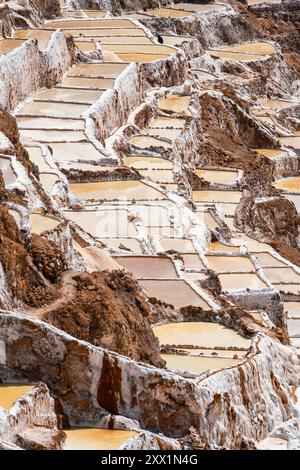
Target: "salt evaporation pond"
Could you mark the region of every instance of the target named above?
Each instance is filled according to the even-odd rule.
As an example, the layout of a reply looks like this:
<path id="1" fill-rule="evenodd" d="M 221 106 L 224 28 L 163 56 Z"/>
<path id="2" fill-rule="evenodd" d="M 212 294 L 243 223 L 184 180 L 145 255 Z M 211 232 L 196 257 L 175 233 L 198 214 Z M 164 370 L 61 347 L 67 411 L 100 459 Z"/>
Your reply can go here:
<path id="1" fill-rule="evenodd" d="M 16 400 L 26 393 L 27 393 L 33 389 L 32 385 L 9 384 L 0 384 L 0 408 L 4 408 L 5 410 L 9 410 L 12 406 Z"/>

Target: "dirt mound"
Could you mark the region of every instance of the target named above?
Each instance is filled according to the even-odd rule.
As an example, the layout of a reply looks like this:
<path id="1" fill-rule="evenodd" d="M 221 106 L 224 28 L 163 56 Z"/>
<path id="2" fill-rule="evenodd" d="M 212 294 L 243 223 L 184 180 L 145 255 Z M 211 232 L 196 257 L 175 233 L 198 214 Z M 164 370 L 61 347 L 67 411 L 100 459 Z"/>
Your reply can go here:
<path id="1" fill-rule="evenodd" d="M 125 355 L 138 361 L 142 361 L 158 366 L 164 366 L 164 361 L 160 358 L 158 341 L 152 331 L 149 319 L 151 312 L 151 307 L 143 295 L 137 282 L 128 274 L 122 271 L 116 271 L 110 272 L 104 271 L 90 274 L 86 273 L 77 274 L 73 278 L 76 283 L 76 293 L 73 299 L 67 303 L 60 306 L 51 312 L 45 315 L 44 320 L 78 338 L 108 349 Z"/>

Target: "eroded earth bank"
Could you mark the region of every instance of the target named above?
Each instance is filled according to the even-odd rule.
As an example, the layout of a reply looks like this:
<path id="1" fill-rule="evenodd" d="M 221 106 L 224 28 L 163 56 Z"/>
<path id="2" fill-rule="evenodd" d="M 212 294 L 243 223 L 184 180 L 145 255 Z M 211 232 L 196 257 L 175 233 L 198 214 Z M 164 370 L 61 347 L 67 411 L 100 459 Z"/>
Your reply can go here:
<path id="1" fill-rule="evenodd" d="M 0 449 L 294 449 L 300 448 L 299 386 L 300 382 L 300 136 L 299 1 L 230 0 L 222 3 L 183 3 L 166 1 L 36 0 L 29 2 L 0 2 Z"/>

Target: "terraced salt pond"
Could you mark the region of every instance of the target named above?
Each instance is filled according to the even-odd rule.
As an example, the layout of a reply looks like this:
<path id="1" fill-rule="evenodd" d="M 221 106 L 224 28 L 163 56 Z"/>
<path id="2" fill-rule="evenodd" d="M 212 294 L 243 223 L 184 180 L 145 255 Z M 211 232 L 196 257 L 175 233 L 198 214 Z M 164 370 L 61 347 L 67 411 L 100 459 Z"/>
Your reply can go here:
<path id="1" fill-rule="evenodd" d="M 224 184 L 226 184 L 231 185 L 237 183 L 238 173 L 237 171 L 225 171 L 205 169 L 197 169 L 193 171 L 196 175 L 202 178 L 211 183 Z"/>
<path id="2" fill-rule="evenodd" d="M 81 142 L 86 140 L 86 135 L 81 131 L 75 131 L 69 130 L 71 131 L 61 130 L 48 130 L 50 129 L 42 130 L 28 129 L 22 130 L 21 128 L 20 133 L 21 142 L 22 141 L 30 142 L 31 141 L 44 143 L 63 142 Z"/>
<path id="3" fill-rule="evenodd" d="M 84 130 L 84 124 L 85 126 L 84 120 L 76 119 L 55 118 L 43 117 L 33 117 L 17 116 L 17 121 L 19 129 L 29 129 L 33 130 L 37 129 L 44 130 L 71 130 L 73 131 Z"/>
<path id="4" fill-rule="evenodd" d="M 284 309 L 287 313 L 289 318 L 300 318 L 300 302 L 284 302 Z"/>
<path id="5" fill-rule="evenodd" d="M 188 239 L 178 238 L 163 238 L 159 240 L 160 247 L 161 246 L 164 251 L 173 250 L 177 251 L 181 253 L 190 253 L 195 251 L 194 245 L 193 245 L 192 241 Z"/>
<path id="6" fill-rule="evenodd" d="M 171 147 L 171 143 L 165 141 L 151 136 L 143 135 L 137 135 L 130 138 L 130 143 L 136 147 L 143 149 L 149 148 L 152 147 L 162 147 L 166 149 L 170 149 Z"/>
<path id="7" fill-rule="evenodd" d="M 300 284 L 300 274 L 299 274 L 291 268 L 289 267 L 279 268 L 273 267 L 271 268 L 264 268 L 264 272 L 266 276 L 270 281 L 271 282 L 275 284 L 287 284 L 291 283 Z"/>
<path id="8" fill-rule="evenodd" d="M 32 385 L 9 384 L 0 384 L 0 408 L 4 408 L 5 410 L 9 410 L 13 405 L 15 401 L 22 397 L 25 393 L 27 393 L 33 389 Z"/>
<path id="9" fill-rule="evenodd" d="M 265 156 L 268 158 L 273 158 L 282 157 L 288 154 L 287 153 L 287 152 L 280 149 L 253 149 L 259 154 Z"/>
<path id="10" fill-rule="evenodd" d="M 19 39 L 17 40 L 23 39 L 21 40 L 36 39 L 38 42 L 38 47 L 40 51 L 44 51 L 47 47 L 52 34 L 53 34 L 53 31 L 46 30 L 40 29 L 27 29 L 25 30 L 18 30 L 14 32 L 13 33 L 13 37 L 15 40 Z"/>
<path id="11" fill-rule="evenodd" d="M 24 42 L 23 40 L 13 39 L 0 39 L 0 55 L 5 55 L 11 52 L 16 48 L 22 45 Z"/>
<path id="12" fill-rule="evenodd" d="M 127 250 L 132 252 L 136 254 L 143 254 L 142 249 L 140 244 L 138 240 L 134 238 L 116 238 L 111 237 L 107 238 L 102 238 L 98 240 L 102 242 L 109 248 L 118 251 L 123 250 Z"/>
<path id="13" fill-rule="evenodd" d="M 218 357 L 200 357 L 188 355 L 166 354 L 161 354 L 162 359 L 166 360 L 166 365 L 168 369 L 174 370 L 178 370 L 182 372 L 188 371 L 196 374 L 201 373 L 208 370 L 212 371 L 230 367 L 234 366 L 240 363 L 241 359 L 226 358 Z"/>
<path id="14" fill-rule="evenodd" d="M 44 232 L 47 231 L 55 229 L 59 224 L 60 222 L 57 220 L 51 217 L 35 213 L 33 213 L 29 215 L 29 219 L 31 223 L 31 226 L 32 232 L 39 235 Z"/>
<path id="15" fill-rule="evenodd" d="M 9 158 L 0 157 L 0 169 L 2 172 L 3 177 L 5 185 L 10 185 L 15 183 L 17 179 L 17 175 L 15 173 L 12 168 L 11 162 Z"/>
<path id="16" fill-rule="evenodd" d="M 158 106 L 161 110 L 176 113 L 182 113 L 189 114 L 189 112 L 188 108 L 191 100 L 190 96 L 189 96 L 170 95 L 165 98 L 158 101 Z"/>
<path id="17" fill-rule="evenodd" d="M 257 290 L 266 289 L 268 286 L 254 273 L 228 273 L 224 274 L 219 274 L 219 278 L 221 283 L 222 290 L 225 291 L 231 292 L 244 291 L 249 289 L 252 290 Z"/>
<path id="18" fill-rule="evenodd" d="M 83 112 L 87 109 L 87 105 L 81 104 L 53 102 L 48 101 L 44 102 L 34 101 L 26 105 L 18 112 L 19 116 L 35 116 L 67 118 L 80 118 Z"/>
<path id="19" fill-rule="evenodd" d="M 194 201 L 199 202 L 221 202 L 234 203 L 238 203 L 241 197 L 242 197 L 242 193 L 239 191 L 221 191 L 201 190 L 197 190 L 193 191 L 193 197 Z"/>
<path id="20" fill-rule="evenodd" d="M 78 197 L 85 199 L 93 199 L 98 200 L 102 199 L 113 200 L 134 200 L 148 200 L 165 199 L 164 195 L 157 190 L 137 180 L 130 180 L 128 181 L 115 181 L 91 183 L 76 183 L 70 184 L 70 191 L 74 193 Z"/>
<path id="21" fill-rule="evenodd" d="M 73 428 L 65 430 L 67 437 L 64 450 L 112 450 L 117 449 L 127 440 L 137 435 L 137 432 L 124 430 L 114 430 L 94 428 Z"/>
<path id="22" fill-rule="evenodd" d="M 139 283 L 145 290 L 149 297 L 153 297 L 168 304 L 172 305 L 176 308 L 179 308 L 191 305 L 200 307 L 205 310 L 210 310 L 209 306 L 199 294 L 183 280 L 180 279 L 176 280 L 171 279 L 163 280 L 157 280 L 153 279 L 145 280 L 139 280 Z"/>
<path id="23" fill-rule="evenodd" d="M 73 103 L 81 103 L 86 105 L 90 105 L 99 99 L 102 94 L 102 91 L 94 90 L 77 89 L 57 87 L 56 88 L 46 89 L 39 92 L 34 95 L 35 100 L 41 101 L 45 101 Z"/>
<path id="24" fill-rule="evenodd" d="M 300 176 L 298 177 L 292 177 L 281 179 L 272 184 L 272 185 L 278 189 L 281 189 L 292 192 L 300 193 Z"/>
<path id="25" fill-rule="evenodd" d="M 206 258 L 211 268 L 218 273 L 243 272 L 249 273 L 255 270 L 254 266 L 250 259 L 244 256 L 229 256 L 211 255 L 207 255 Z"/>
<path id="26" fill-rule="evenodd" d="M 173 167 L 173 163 L 165 159 L 157 157 L 147 157 L 133 156 L 129 156 L 131 157 L 127 157 L 123 158 L 123 165 L 131 167 L 137 169 L 145 169 L 149 170 L 154 169 L 172 169 Z"/>
<path id="27" fill-rule="evenodd" d="M 143 256 L 118 256 L 114 259 L 128 271 L 133 273 L 136 278 L 141 279 L 176 279 L 178 276 L 175 269 L 174 265 L 171 259 L 165 257 Z"/>

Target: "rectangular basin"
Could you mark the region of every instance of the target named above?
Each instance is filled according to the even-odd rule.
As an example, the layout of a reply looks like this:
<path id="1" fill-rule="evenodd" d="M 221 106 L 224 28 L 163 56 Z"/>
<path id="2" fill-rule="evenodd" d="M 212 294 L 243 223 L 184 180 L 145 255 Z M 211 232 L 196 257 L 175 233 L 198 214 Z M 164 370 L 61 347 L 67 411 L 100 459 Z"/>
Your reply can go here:
<path id="1" fill-rule="evenodd" d="M 79 104 L 60 103 L 48 101 L 46 102 L 32 101 L 18 112 L 18 116 L 36 116 L 69 118 L 80 118 L 83 112 L 87 110 L 89 105 Z"/>
<path id="2" fill-rule="evenodd" d="M 219 273 L 223 272 L 224 273 L 237 272 L 246 273 L 253 272 L 255 269 L 253 264 L 249 258 L 242 256 L 238 256 L 206 255 L 206 258 L 211 268 L 215 271 Z"/>
<path id="3" fill-rule="evenodd" d="M 268 287 L 255 273 L 229 273 L 227 274 L 219 274 L 219 277 L 223 291 L 233 292 L 242 291 L 246 291 L 247 289 L 254 290 L 259 290 L 264 289 Z"/>
<path id="4" fill-rule="evenodd" d="M 163 257 L 145 256 L 119 256 L 114 259 L 128 271 L 132 272 L 135 277 L 141 279 L 173 279 L 178 277 L 174 266 L 172 261 L 168 258 Z"/>

